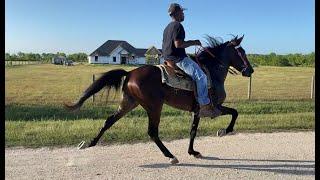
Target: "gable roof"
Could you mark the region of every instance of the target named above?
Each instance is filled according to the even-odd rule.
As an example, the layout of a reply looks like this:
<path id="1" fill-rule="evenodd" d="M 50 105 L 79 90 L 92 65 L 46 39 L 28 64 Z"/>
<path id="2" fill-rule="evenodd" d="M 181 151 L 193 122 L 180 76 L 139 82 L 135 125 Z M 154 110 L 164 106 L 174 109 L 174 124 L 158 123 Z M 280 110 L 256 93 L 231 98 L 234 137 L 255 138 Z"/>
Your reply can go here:
<path id="1" fill-rule="evenodd" d="M 112 51 L 119 46 L 120 46 L 130 53 L 135 53 L 136 49 L 131 45 L 125 41 L 117 40 L 108 40 L 102 45 L 90 54 L 90 56 L 96 55 L 103 56 L 109 56 Z"/>
<path id="2" fill-rule="evenodd" d="M 160 50 L 153 46 L 151 46 L 146 52 L 146 54 L 154 55 L 158 54 L 159 55 L 160 54 L 161 56 L 162 52 Z"/>
<path id="3" fill-rule="evenodd" d="M 129 53 L 133 54 L 136 56 L 141 57 L 145 57 L 145 53 L 149 50 L 148 49 L 138 48 L 136 48 L 129 44 L 128 42 L 120 40 L 108 40 L 98 48 L 89 55 L 90 56 L 96 56 L 94 55 L 103 56 L 110 56 L 110 53 L 119 46 L 120 46 L 124 49 Z M 160 49 L 156 49 L 159 50 L 162 54 L 162 50 Z M 154 47 L 153 45 L 152 47 Z"/>

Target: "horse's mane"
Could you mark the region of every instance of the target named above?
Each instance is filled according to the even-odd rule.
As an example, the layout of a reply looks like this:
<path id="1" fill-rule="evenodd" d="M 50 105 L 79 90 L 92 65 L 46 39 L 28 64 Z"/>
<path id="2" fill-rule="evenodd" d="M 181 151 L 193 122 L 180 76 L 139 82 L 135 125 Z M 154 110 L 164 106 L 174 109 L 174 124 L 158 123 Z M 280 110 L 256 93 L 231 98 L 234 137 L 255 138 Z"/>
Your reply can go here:
<path id="1" fill-rule="evenodd" d="M 208 46 L 204 47 L 210 49 L 210 53 L 211 52 L 215 54 L 218 54 L 223 47 L 225 47 L 225 45 L 229 42 L 224 42 L 222 38 L 220 37 L 215 37 L 207 35 L 204 37 L 206 40 L 206 45 Z M 199 57 L 200 63 L 204 59 L 211 58 L 205 50 L 203 49 L 198 52 L 197 53 L 197 54 L 189 56 L 194 60 L 195 60 L 195 56 Z"/>
<path id="2" fill-rule="evenodd" d="M 206 34 L 205 40 L 206 38 L 206 43 L 208 46 L 208 47 L 212 48 L 216 48 L 223 44 L 224 44 L 223 39 L 220 37 L 215 37 L 207 35 Z"/>
<path id="3" fill-rule="evenodd" d="M 220 37 L 214 37 L 209 35 L 205 35 L 206 44 L 205 48 L 208 48 L 212 54 L 213 53 L 215 55 L 219 55 L 221 50 L 227 45 L 230 41 L 223 42 L 225 41 Z M 195 56 L 199 57 L 200 63 L 204 63 L 200 61 L 212 57 L 203 49 L 198 52 L 197 53 L 197 54 L 189 56 L 194 60 L 195 60 Z M 237 37 L 232 34 L 229 34 L 234 38 Z"/>

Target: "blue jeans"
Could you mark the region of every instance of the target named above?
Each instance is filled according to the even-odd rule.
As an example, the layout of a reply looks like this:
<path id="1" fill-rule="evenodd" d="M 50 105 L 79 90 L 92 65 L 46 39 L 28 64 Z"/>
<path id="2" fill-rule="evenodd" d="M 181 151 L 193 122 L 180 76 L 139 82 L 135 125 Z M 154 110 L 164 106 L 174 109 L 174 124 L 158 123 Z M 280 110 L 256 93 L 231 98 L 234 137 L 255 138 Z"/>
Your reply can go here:
<path id="1" fill-rule="evenodd" d="M 208 96 L 208 92 L 207 77 L 206 75 L 198 65 L 195 61 L 191 60 L 189 57 L 185 57 L 184 59 L 177 63 L 176 64 L 176 65 L 192 78 L 196 83 L 197 91 L 197 96 L 198 94 L 197 100 L 200 105 L 205 105 L 210 103 L 210 100 Z"/>

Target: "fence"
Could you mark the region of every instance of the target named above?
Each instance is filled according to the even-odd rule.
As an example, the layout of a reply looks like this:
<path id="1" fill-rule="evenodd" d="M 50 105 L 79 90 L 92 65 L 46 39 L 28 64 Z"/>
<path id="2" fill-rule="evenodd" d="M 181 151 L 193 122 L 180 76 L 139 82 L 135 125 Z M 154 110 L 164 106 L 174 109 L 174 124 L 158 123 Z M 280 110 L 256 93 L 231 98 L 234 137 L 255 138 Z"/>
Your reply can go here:
<path id="1" fill-rule="evenodd" d="M 227 95 L 227 101 L 242 100 L 271 100 L 302 99 L 314 99 L 315 89 L 315 80 L 314 75 L 310 77 L 311 81 L 306 78 L 308 77 L 298 78 L 291 78 L 286 76 L 280 77 L 274 77 L 270 80 L 266 81 L 266 79 L 259 79 L 259 75 L 258 77 L 252 76 L 249 78 L 245 78 L 240 76 L 236 77 L 229 76 L 229 80 L 228 77 L 225 84 L 225 88 Z M 92 96 L 92 102 L 102 102 L 104 96 L 105 90 Z M 98 74 L 92 74 L 92 83 L 101 75 Z"/>
<path id="2" fill-rule="evenodd" d="M 5 65 L 7 66 L 20 65 L 37 64 L 42 64 L 42 62 L 40 61 L 5 61 Z"/>

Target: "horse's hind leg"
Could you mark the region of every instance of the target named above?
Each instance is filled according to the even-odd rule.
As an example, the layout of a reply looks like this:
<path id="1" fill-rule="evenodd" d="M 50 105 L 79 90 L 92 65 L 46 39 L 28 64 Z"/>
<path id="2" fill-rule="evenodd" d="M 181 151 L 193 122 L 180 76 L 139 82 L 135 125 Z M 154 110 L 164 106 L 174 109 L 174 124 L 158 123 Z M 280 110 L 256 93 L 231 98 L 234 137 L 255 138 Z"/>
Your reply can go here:
<path id="1" fill-rule="evenodd" d="M 126 94 L 123 94 L 123 97 L 121 102 L 119 106 L 117 111 L 112 115 L 108 117 L 104 124 L 104 125 L 100 130 L 99 134 L 93 139 L 89 145 L 89 147 L 95 146 L 101 137 L 107 129 L 108 129 L 116 122 L 127 113 L 133 109 L 138 106 L 138 103 L 131 97 Z"/>

